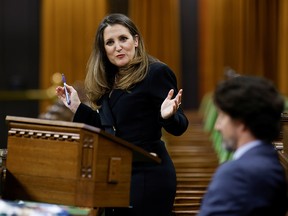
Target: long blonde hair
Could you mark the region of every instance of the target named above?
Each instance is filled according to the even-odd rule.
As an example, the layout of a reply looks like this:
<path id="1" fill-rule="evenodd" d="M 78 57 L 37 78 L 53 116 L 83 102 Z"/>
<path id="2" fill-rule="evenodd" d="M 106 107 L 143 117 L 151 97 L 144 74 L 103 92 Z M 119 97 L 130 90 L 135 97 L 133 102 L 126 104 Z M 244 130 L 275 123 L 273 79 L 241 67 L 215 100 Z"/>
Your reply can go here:
<path id="1" fill-rule="evenodd" d="M 97 103 L 101 97 L 105 94 L 109 92 L 114 88 L 125 90 L 127 90 L 137 83 L 143 80 L 147 74 L 148 71 L 149 61 L 154 61 L 154 58 L 148 56 L 146 52 L 143 39 L 139 31 L 134 23 L 125 15 L 115 13 L 117 14 L 111 14 L 105 17 L 100 24 L 97 30 L 92 51 L 87 65 L 87 73 L 85 81 L 85 84 L 87 96 L 93 108 L 98 108 L 99 104 Z M 104 44 L 104 40 L 103 33 L 105 29 L 108 25 L 114 25 L 119 24 L 127 28 L 134 39 L 138 36 L 138 46 L 135 52 L 135 57 L 130 61 L 128 65 L 124 67 L 120 70 L 108 60 L 105 49 Z M 115 76 L 117 76 L 117 81 L 115 84 Z"/>

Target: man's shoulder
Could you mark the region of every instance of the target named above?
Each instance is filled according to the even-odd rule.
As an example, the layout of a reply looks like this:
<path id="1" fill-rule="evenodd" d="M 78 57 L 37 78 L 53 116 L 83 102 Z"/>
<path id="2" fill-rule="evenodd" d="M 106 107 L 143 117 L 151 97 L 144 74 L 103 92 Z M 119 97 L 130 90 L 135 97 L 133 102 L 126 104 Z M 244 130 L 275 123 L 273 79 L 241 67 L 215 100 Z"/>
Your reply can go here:
<path id="1" fill-rule="evenodd" d="M 268 144 L 266 143 L 254 147 L 250 149 L 246 152 L 239 158 L 238 159 L 229 161 L 224 163 L 219 167 L 219 172 L 221 176 L 225 173 L 231 172 L 235 172 L 237 169 L 237 172 L 242 173 L 255 173 L 255 170 L 259 170 L 257 171 L 260 172 L 263 170 L 267 170 L 272 169 L 276 167 L 280 164 L 278 160 L 277 154 L 273 149 L 273 147 L 265 146 Z"/>

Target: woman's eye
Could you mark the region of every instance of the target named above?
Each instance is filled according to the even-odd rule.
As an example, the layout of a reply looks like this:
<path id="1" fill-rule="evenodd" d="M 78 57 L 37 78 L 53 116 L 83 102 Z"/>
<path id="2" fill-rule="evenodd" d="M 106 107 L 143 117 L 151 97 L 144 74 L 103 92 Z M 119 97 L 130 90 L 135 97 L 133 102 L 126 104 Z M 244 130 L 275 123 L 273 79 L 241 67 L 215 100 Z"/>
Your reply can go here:
<path id="1" fill-rule="evenodd" d="M 106 45 L 110 46 L 113 45 L 113 41 L 108 41 L 107 40 Z"/>
<path id="2" fill-rule="evenodd" d="M 129 38 L 123 36 L 123 37 L 120 38 L 121 41 L 125 41 Z"/>

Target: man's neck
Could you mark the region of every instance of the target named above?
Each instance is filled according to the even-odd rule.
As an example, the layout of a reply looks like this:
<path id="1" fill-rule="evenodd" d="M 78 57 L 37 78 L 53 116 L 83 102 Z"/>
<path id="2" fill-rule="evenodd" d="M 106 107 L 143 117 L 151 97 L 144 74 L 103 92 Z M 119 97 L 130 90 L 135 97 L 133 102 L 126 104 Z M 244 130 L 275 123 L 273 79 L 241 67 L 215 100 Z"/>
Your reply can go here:
<path id="1" fill-rule="evenodd" d="M 241 137 L 240 135 L 238 141 L 237 145 L 237 149 L 253 141 L 257 140 L 257 138 L 248 131 L 246 130 L 245 132 L 241 134 Z"/>

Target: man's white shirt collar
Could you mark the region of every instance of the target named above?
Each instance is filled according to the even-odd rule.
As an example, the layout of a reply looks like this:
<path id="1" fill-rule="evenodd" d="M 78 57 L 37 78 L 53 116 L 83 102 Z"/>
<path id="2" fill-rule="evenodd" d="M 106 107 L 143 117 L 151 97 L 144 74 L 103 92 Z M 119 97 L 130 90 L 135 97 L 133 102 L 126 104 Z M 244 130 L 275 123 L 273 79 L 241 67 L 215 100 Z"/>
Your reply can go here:
<path id="1" fill-rule="evenodd" d="M 242 155 L 252 148 L 253 148 L 261 144 L 261 141 L 260 140 L 256 140 L 251 142 L 250 142 L 244 145 L 236 150 L 233 155 L 233 160 L 239 159 Z"/>

